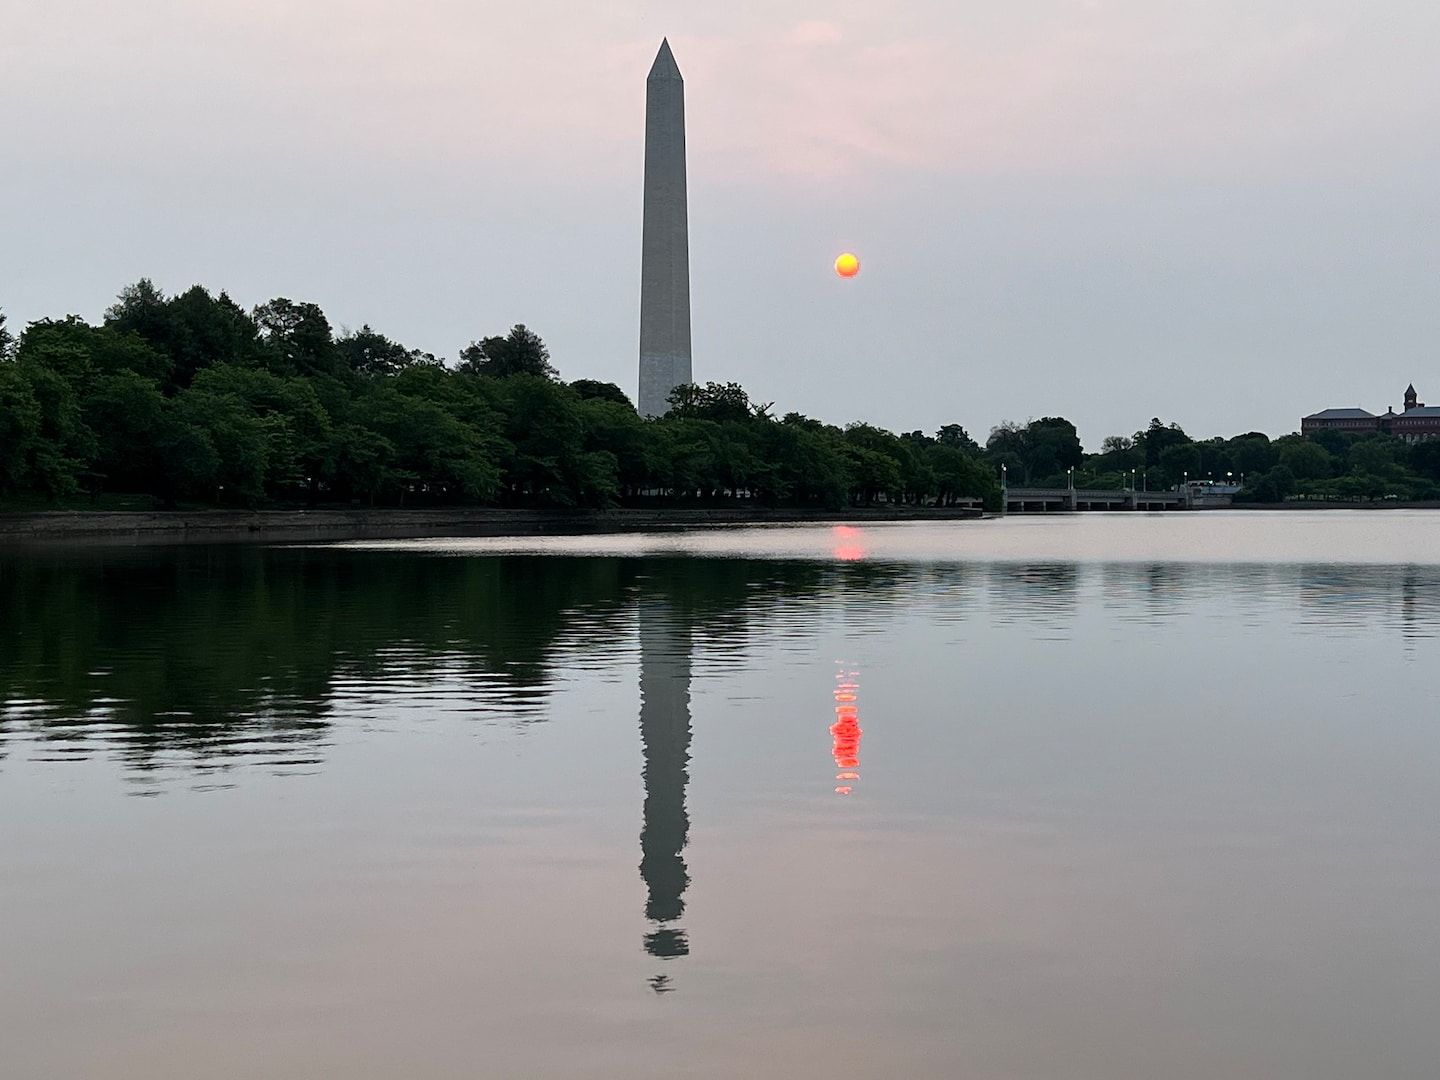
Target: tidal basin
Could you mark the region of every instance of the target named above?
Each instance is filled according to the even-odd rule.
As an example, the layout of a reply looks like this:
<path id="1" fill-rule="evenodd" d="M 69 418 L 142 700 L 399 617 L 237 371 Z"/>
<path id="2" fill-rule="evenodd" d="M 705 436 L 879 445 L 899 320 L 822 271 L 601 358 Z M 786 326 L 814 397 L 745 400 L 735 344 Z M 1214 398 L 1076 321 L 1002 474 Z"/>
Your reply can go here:
<path id="1" fill-rule="evenodd" d="M 102 548 L 0 553 L 0 1075 L 31 1080 L 546 1077 L 959 1077 L 989 1080 L 1433 1079 L 1440 1048 L 1433 1003 L 1440 997 L 1440 513 L 1413 513 L 1104 515 L 929 525 L 806 526 L 626 535 L 268 547 Z"/>

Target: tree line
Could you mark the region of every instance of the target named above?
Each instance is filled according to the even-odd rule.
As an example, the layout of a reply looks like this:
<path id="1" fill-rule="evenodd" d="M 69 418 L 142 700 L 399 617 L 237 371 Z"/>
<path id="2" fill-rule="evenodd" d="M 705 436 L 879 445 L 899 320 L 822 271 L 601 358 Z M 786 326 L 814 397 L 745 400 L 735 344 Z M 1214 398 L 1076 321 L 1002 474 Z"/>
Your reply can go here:
<path id="1" fill-rule="evenodd" d="M 735 504 L 826 509 L 878 503 L 945 506 L 969 499 L 998 507 L 1001 466 L 1013 483 L 1063 484 L 1073 468 L 1089 486 L 1178 484 L 1183 476 L 1243 474 L 1254 497 L 1432 497 L 1440 480 L 1440 443 L 1411 448 L 1386 436 L 1269 439 L 1260 433 L 1197 442 L 1159 419 L 1133 436 L 1107 438 L 1099 453 L 1085 454 L 1072 423 L 1058 416 L 996 426 L 982 447 L 959 424 L 898 434 L 859 421 L 841 428 L 793 411 L 777 417 L 734 382 L 681 386 L 663 418 L 642 418 L 618 385 L 591 380 L 563 381 L 542 339 L 524 325 L 473 341 L 450 363 L 392 340 L 368 326 L 338 335 L 318 305 L 278 298 L 248 310 L 199 286 L 170 297 L 144 279 L 124 290 L 97 326 L 75 317 L 36 321 L 15 337 L 0 313 L 0 498 L 6 506 L 81 505 L 117 506 L 474 505 L 544 507 Z"/>
<path id="2" fill-rule="evenodd" d="M 1189 480 L 1242 484 L 1239 501 L 1278 502 L 1289 500 L 1340 501 L 1440 499 L 1440 441 L 1409 443 L 1385 433 L 1358 434 L 1326 430 L 1309 437 L 1294 432 L 1275 439 L 1254 431 L 1229 438 L 1192 439 L 1179 425 L 1155 419 L 1132 435 L 1106 437 L 1099 452 L 1085 453 L 1073 425 L 1062 418 L 1048 417 L 1022 425 L 1006 423 L 994 428 L 987 442 L 986 459 L 1007 469 L 1011 485 L 1066 486 L 1073 472 L 1076 487 L 1120 489 L 1132 486 L 1167 491 Z"/>
<path id="3" fill-rule="evenodd" d="M 16 340 L 0 326 L 0 497 L 58 502 L 137 494 L 163 506 L 432 505 L 599 507 L 629 504 L 713 505 L 741 500 L 764 506 L 834 508 L 883 501 L 927 504 L 999 498 L 995 479 L 968 439 L 894 434 L 863 423 L 840 428 L 793 412 L 777 419 L 733 383 L 679 387 L 668 416 L 644 420 L 619 386 L 591 380 L 562 381 L 541 338 L 524 326 L 471 342 L 451 365 L 366 327 L 338 336 L 318 306 L 279 298 L 247 312 L 229 297 L 197 287 L 169 298 L 147 280 L 126 288 L 98 326 L 73 317 L 35 322 Z"/>

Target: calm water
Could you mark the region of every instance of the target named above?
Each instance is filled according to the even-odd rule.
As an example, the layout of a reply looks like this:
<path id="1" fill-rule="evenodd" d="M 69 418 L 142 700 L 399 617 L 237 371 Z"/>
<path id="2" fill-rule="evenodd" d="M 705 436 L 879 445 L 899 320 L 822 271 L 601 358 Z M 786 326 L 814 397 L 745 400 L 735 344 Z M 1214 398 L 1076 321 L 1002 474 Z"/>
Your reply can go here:
<path id="1" fill-rule="evenodd" d="M 126 550 L 0 556 L 0 1076 L 20 1080 L 565 1077 L 965 1077 L 974 1080 L 1434 1079 L 1440 1047 L 1440 514 L 1214 515 L 1032 518 L 941 526 L 761 529 L 646 536 L 398 543 L 321 548 Z"/>

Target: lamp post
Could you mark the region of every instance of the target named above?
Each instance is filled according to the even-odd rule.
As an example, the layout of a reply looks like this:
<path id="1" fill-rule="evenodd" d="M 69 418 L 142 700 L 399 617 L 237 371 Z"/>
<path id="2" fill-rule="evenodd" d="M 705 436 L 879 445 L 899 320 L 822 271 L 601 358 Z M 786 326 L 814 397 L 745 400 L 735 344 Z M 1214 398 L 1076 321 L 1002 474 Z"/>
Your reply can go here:
<path id="1" fill-rule="evenodd" d="M 1136 469 L 1133 468 L 1130 470 L 1131 474 L 1131 486 L 1130 490 L 1133 495 L 1136 489 L 1135 485 L 1136 483 Z"/>

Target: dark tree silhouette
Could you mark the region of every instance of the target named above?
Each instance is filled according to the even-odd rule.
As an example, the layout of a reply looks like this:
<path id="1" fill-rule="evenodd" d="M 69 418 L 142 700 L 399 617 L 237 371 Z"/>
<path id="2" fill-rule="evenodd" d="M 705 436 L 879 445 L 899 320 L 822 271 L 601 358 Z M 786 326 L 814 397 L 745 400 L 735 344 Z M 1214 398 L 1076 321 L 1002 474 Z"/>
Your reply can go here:
<path id="1" fill-rule="evenodd" d="M 462 349 L 459 355 L 459 370 L 465 373 L 500 378 L 522 375 L 551 379 L 558 379 L 558 372 L 552 364 L 548 350 L 539 336 L 522 324 L 516 324 L 506 336 L 485 338 Z"/>

